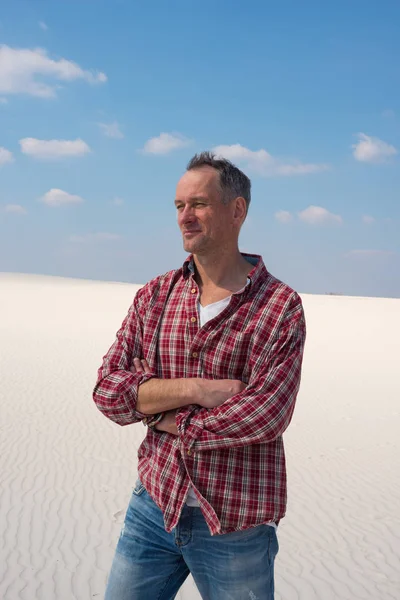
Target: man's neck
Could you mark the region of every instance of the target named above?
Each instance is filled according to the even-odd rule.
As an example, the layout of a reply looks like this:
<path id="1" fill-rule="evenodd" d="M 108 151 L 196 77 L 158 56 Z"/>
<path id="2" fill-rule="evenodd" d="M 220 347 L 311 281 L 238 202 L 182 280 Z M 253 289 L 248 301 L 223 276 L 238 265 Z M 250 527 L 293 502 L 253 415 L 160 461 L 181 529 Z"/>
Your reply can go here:
<path id="1" fill-rule="evenodd" d="M 207 289 L 218 288 L 236 291 L 246 284 L 247 276 L 253 268 L 252 264 L 244 258 L 237 248 L 235 252 L 223 253 L 213 256 L 200 256 L 194 255 L 194 262 L 196 269 L 196 281 L 201 289 Z"/>

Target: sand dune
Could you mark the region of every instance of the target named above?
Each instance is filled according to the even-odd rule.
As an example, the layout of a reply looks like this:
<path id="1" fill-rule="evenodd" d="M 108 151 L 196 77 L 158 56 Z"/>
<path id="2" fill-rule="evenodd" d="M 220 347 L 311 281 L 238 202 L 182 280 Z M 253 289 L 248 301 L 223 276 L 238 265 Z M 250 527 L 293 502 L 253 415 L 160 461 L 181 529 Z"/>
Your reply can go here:
<path id="1" fill-rule="evenodd" d="M 123 429 L 105 419 L 95 408 L 91 395 L 101 357 L 109 347 L 138 287 L 134 285 L 0 273 L 0 409 L 1 413 L 0 494 L 0 597 L 4 600 L 85 600 L 103 597 L 106 579 L 137 471 L 137 450 L 146 430 L 140 423 Z M 308 335 L 301 391 L 292 423 L 285 436 L 289 483 L 289 510 L 278 531 L 280 550 L 276 565 L 276 600 L 399 600 L 400 590 L 400 300 L 302 295 L 308 324 Z M 182 600 L 199 600 L 199 595 L 190 576 L 177 596 Z"/>

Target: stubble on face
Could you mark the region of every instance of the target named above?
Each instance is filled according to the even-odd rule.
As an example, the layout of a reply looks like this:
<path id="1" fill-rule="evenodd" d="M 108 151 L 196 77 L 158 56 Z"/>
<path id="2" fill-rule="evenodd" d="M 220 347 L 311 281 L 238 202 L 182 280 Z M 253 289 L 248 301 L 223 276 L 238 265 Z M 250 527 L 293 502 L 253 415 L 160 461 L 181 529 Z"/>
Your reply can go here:
<path id="1" fill-rule="evenodd" d="M 177 185 L 176 198 L 176 203 L 178 210 L 178 223 L 183 236 L 183 244 L 185 251 L 199 255 L 203 255 L 208 253 L 223 241 L 227 216 L 229 218 L 227 206 L 223 204 L 219 182 L 219 174 L 211 166 L 186 172 Z M 193 237 L 186 237 L 185 232 L 195 231 Z"/>

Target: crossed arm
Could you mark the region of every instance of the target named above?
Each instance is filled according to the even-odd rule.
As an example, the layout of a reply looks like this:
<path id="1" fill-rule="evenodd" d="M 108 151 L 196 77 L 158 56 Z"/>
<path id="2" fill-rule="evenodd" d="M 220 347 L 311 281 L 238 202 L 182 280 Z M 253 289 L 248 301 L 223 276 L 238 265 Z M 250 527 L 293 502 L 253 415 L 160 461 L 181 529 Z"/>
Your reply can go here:
<path id="1" fill-rule="evenodd" d="M 98 371 L 97 379 L 93 392 L 93 399 L 97 407 L 106 417 L 122 426 L 144 421 L 149 425 L 156 420 L 157 413 L 166 413 L 164 422 L 157 427 L 160 432 L 162 427 L 173 424 L 175 413 L 181 409 L 185 411 L 190 407 L 196 410 L 214 408 L 244 389 L 244 383 L 234 380 L 209 380 L 198 378 L 157 379 L 156 370 L 151 371 L 147 362 L 142 363 L 137 357 L 143 357 L 143 342 L 142 325 L 143 315 L 146 311 L 151 291 L 145 286 L 136 295 L 127 315 L 117 333 L 115 341 L 103 358 L 102 364 Z M 172 429 L 176 435 L 176 428 Z"/>
<path id="2" fill-rule="evenodd" d="M 137 296 L 117 335 L 117 339 L 104 358 L 93 393 L 93 397 L 99 410 L 106 416 L 121 425 L 128 425 L 160 413 L 166 413 L 161 421 L 156 424 L 156 430 L 178 435 L 185 447 L 202 451 L 223 449 L 270 442 L 283 434 L 291 419 L 300 383 L 302 359 L 306 332 L 301 300 L 294 292 L 286 303 L 284 315 L 273 339 L 263 347 L 254 363 L 248 385 L 236 380 L 211 380 L 196 378 L 158 379 L 155 372 L 151 372 L 146 362 L 146 370 L 138 357 L 143 356 L 141 321 Z"/>
<path id="3" fill-rule="evenodd" d="M 185 448 L 200 451 L 220 450 L 272 442 L 280 437 L 287 428 L 291 420 L 300 384 L 303 353 L 306 333 L 305 322 L 301 302 L 297 294 L 293 294 L 279 328 L 272 342 L 263 348 L 253 366 L 248 384 L 237 393 L 228 397 L 208 410 L 203 407 L 192 408 L 177 409 L 175 414 L 169 414 L 157 425 L 164 430 L 178 435 Z"/>
<path id="4" fill-rule="evenodd" d="M 165 432 L 177 436 L 176 415 L 179 409 L 190 404 L 197 404 L 204 408 L 213 408 L 219 406 L 229 398 L 243 390 L 246 386 L 243 382 L 236 380 L 207 380 L 198 378 L 169 380 L 151 379 L 141 385 L 138 392 L 137 409 L 142 412 L 152 414 L 156 412 L 163 412 L 164 416 L 155 426 L 156 431 Z M 133 374 L 152 373 L 146 360 L 135 357 L 130 370 Z"/>

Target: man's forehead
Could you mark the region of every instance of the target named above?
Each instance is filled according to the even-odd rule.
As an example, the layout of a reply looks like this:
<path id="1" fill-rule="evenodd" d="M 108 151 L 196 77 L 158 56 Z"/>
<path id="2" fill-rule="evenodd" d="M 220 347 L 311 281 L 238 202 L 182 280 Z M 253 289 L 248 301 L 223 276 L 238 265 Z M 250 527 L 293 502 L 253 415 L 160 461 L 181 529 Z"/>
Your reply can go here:
<path id="1" fill-rule="evenodd" d="M 177 190 L 182 189 L 188 190 L 191 189 L 203 189 L 220 185 L 219 184 L 219 175 L 217 171 L 211 167 L 206 166 L 201 168 L 188 171 L 182 176 L 177 185 Z"/>

